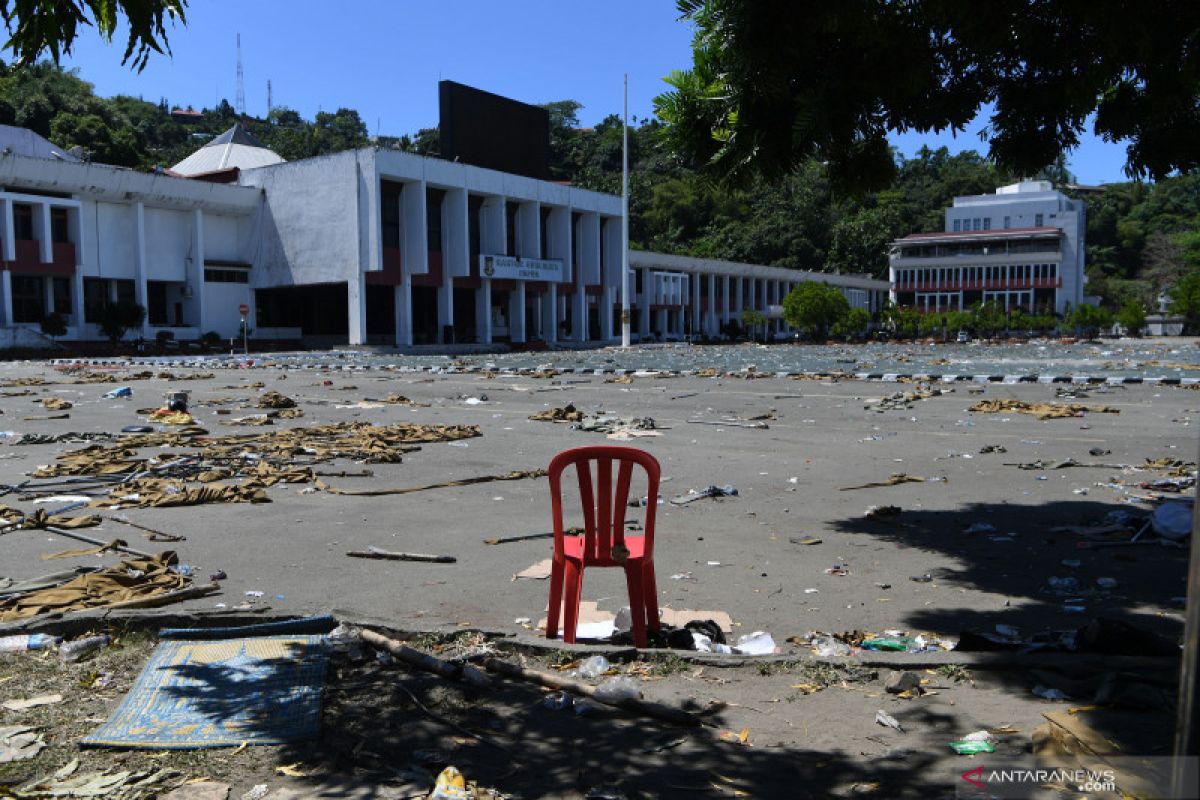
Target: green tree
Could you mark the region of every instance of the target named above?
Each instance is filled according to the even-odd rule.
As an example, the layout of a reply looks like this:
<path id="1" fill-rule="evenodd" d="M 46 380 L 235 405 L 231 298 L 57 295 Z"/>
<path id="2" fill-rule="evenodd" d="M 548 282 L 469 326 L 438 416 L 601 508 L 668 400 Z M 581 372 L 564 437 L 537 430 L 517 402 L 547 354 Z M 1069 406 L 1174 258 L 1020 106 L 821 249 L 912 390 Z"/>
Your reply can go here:
<path id="1" fill-rule="evenodd" d="M 1050 3 L 1039 0 L 976 4 L 929 1 L 801 4 L 744 0 L 677 0 L 684 19 L 695 26 L 692 70 L 669 75 L 670 90 L 654 101 L 672 148 L 719 179 L 745 184 L 756 175 L 778 180 L 814 156 L 828 163 L 835 185 L 861 188 L 885 186 L 896 170 L 886 139 L 889 131 L 963 131 L 985 104 L 993 109 L 985 135 L 993 162 L 1017 174 L 1032 175 L 1076 145 L 1091 119 L 1093 132 L 1109 141 L 1128 141 L 1126 170 L 1132 175 L 1159 178 L 1200 165 L 1200 88 L 1194 39 L 1200 26 L 1200 6 L 1190 0 L 1161 0 L 1150 14 L 1140 4 Z"/>
<path id="2" fill-rule="evenodd" d="M 743 328 L 747 330 L 752 339 L 757 339 L 758 335 L 758 328 L 764 325 L 764 336 L 767 318 L 763 313 L 757 310 L 748 308 L 742 310 L 739 316 Z"/>
<path id="3" fill-rule="evenodd" d="M 1089 338 L 1095 338 L 1099 333 L 1101 329 L 1111 327 L 1114 321 L 1112 313 L 1104 308 L 1084 303 L 1073 310 L 1067 320 L 1067 325 L 1079 335 Z"/>
<path id="4" fill-rule="evenodd" d="M 1184 317 L 1184 329 L 1186 333 L 1195 334 L 1200 328 L 1200 271 L 1189 273 L 1177 282 L 1168 292 L 1170 303 L 1169 309 L 1172 314 Z"/>
<path id="5" fill-rule="evenodd" d="M 129 330 L 140 327 L 145 319 L 146 312 L 145 308 L 133 301 L 124 300 L 106 304 L 101 311 L 99 326 L 101 332 L 107 337 L 114 348 Z"/>
<path id="6" fill-rule="evenodd" d="M 998 301 L 991 301 L 984 303 L 978 303 L 971 309 L 972 321 L 972 327 L 977 335 L 989 338 L 995 336 L 1007 327 L 1007 318 L 1003 307 Z"/>
<path id="7" fill-rule="evenodd" d="M 132 61 L 131 66 L 141 72 L 152 53 L 170 53 L 165 22 L 177 20 L 182 24 L 186 24 L 184 11 L 188 0 L 55 0 L 49 3 L 42 0 L 0 0 L 0 12 L 10 36 L 2 47 L 11 52 L 17 65 L 26 66 L 36 63 L 46 51 L 57 65 L 61 55 L 70 55 L 79 27 L 94 26 L 106 42 L 110 43 L 118 28 L 127 27 L 128 33 L 122 64 Z"/>
<path id="8" fill-rule="evenodd" d="M 801 283 L 784 298 L 783 305 L 784 318 L 792 326 L 807 332 L 817 341 L 823 341 L 828 338 L 830 328 L 845 319 L 850 311 L 849 303 L 840 289 L 821 282 L 807 281 Z"/>
<path id="9" fill-rule="evenodd" d="M 864 308 L 851 308 L 843 318 L 831 326 L 830 332 L 833 337 L 847 340 L 864 338 L 871 323 L 871 315 Z"/>
<path id="10" fill-rule="evenodd" d="M 1116 316 L 1116 320 L 1125 330 L 1129 336 L 1139 337 L 1146 324 L 1146 314 L 1142 305 L 1135 302 L 1128 302 L 1121 307 Z"/>
<path id="11" fill-rule="evenodd" d="M 52 339 L 52 340 L 67 333 L 67 326 L 66 321 L 63 316 L 55 312 L 53 312 L 44 316 L 40 321 L 40 328 L 42 333 Z"/>

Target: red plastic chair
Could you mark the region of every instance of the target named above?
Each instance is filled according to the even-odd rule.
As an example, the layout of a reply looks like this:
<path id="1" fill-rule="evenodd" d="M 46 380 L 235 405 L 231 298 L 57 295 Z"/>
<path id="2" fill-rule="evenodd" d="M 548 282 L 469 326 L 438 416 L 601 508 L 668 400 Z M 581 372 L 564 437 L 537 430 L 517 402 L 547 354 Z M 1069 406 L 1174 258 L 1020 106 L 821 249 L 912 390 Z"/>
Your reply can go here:
<path id="1" fill-rule="evenodd" d="M 647 627 L 659 630 L 659 620 L 653 554 L 656 508 L 661 469 L 656 459 L 647 452 L 633 448 L 616 446 L 585 446 L 564 451 L 553 458 L 548 469 L 553 515 L 554 546 L 546 637 L 557 638 L 560 610 L 563 614 L 563 640 L 571 644 L 576 639 L 583 571 L 586 567 L 619 567 L 625 570 L 630 602 L 634 643 L 638 647 L 646 647 Z M 564 536 L 561 479 L 563 471 L 571 464 L 576 468 L 583 511 L 585 536 Z M 640 465 L 646 473 L 648 484 L 643 535 L 625 537 L 625 515 L 634 465 Z"/>

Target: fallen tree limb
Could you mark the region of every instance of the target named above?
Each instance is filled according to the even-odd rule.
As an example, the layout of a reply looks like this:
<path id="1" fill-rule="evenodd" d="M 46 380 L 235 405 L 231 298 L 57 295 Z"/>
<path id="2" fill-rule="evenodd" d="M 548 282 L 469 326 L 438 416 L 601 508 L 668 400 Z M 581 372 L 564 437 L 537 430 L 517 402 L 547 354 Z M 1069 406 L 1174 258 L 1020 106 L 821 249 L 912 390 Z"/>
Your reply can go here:
<path id="1" fill-rule="evenodd" d="M 401 642 L 386 637 L 373 631 L 364 629 L 360 635 L 363 641 L 387 651 L 408 664 L 451 680 L 461 680 L 465 683 L 480 688 L 485 688 L 491 686 L 491 680 L 487 675 L 469 664 L 459 664 L 447 661 L 409 647 Z"/>
<path id="2" fill-rule="evenodd" d="M 404 494 L 440 488 L 463 486 L 495 481 L 506 481 L 545 477 L 547 474 L 545 470 L 537 469 L 535 470 L 513 471 L 505 474 L 480 476 L 419 486 L 388 489 L 366 490 L 346 490 L 330 486 L 319 480 L 314 482 L 317 487 L 332 494 L 351 496 L 380 496 Z"/>
<path id="3" fill-rule="evenodd" d="M 734 427 L 756 429 L 769 429 L 769 426 L 764 422 L 723 421 L 697 420 L 686 420 L 690 424 L 702 424 L 726 427 Z"/>
<path id="4" fill-rule="evenodd" d="M 628 698 L 615 702 L 607 701 L 596 695 L 597 687 L 586 683 L 559 675 L 535 670 L 493 658 L 483 661 L 483 666 L 489 671 L 511 678 L 532 682 L 553 689 L 564 690 L 587 697 L 601 703 L 682 726 L 694 727 L 703 725 L 703 721 L 698 717 L 682 709 L 636 698 Z"/>
<path id="5" fill-rule="evenodd" d="M 346 555 L 351 557 L 373 559 L 439 563 L 457 563 L 457 558 L 453 556 L 388 551 L 372 546 L 366 551 L 349 551 Z"/>
<path id="6" fill-rule="evenodd" d="M 220 585 L 215 582 L 205 584 L 195 585 L 149 597 L 119 602 L 101 607 L 106 611 L 114 609 L 143 608 L 151 608 L 200 597 L 219 591 Z"/>

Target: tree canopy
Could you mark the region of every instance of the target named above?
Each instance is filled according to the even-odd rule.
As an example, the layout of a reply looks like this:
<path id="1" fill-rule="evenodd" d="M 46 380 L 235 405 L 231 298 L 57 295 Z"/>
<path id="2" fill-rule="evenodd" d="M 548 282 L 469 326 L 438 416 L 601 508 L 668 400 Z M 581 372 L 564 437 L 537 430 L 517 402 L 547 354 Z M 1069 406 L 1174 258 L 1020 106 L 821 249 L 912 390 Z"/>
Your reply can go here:
<path id="1" fill-rule="evenodd" d="M 707 174 L 744 187 L 756 177 L 779 181 L 814 158 L 827 163 L 834 185 L 856 189 L 885 187 L 896 173 L 886 137 L 890 131 L 963 131 L 981 109 L 990 109 L 990 122 L 980 136 L 989 143 L 988 157 L 1003 170 L 1030 175 L 1076 145 L 1089 123 L 1101 139 L 1128 142 L 1126 170 L 1131 177 L 1161 178 L 1200 166 L 1200 49 L 1194 45 L 1200 28 L 1200 5 L 1190 0 L 1160 0 L 1151 8 L 1139 3 L 1071 3 L 1040 0 L 965 4 L 954 0 L 859 0 L 837 3 L 797 3 L 786 0 L 678 0 L 679 11 L 696 26 L 692 68 L 669 75 L 670 90 L 655 100 L 670 146 Z"/>
<path id="2" fill-rule="evenodd" d="M 33 65 L 46 53 L 57 65 L 62 55 L 71 53 L 75 39 L 81 27 L 94 26 L 105 41 L 110 42 L 123 21 L 129 29 L 122 61 L 141 71 L 147 63 L 152 53 L 170 52 L 166 27 L 166 22 L 176 20 L 186 25 L 185 10 L 188 0 L 35 0 L 0 0 L 0 14 L 10 35 L 2 48 L 12 53 L 17 66 Z"/>

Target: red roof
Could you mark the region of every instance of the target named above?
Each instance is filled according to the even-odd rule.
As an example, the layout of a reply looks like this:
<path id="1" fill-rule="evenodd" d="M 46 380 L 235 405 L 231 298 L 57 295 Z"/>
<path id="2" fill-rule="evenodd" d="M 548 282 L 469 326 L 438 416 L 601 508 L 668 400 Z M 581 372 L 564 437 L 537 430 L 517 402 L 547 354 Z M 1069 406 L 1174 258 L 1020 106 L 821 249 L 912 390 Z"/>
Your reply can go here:
<path id="1" fill-rule="evenodd" d="M 963 237 L 998 238 L 1015 235 L 1019 236 L 1040 235 L 1062 235 L 1062 230 L 1055 227 L 1036 227 L 963 231 L 951 232 L 930 232 L 910 234 L 899 241 L 903 241 Z"/>

